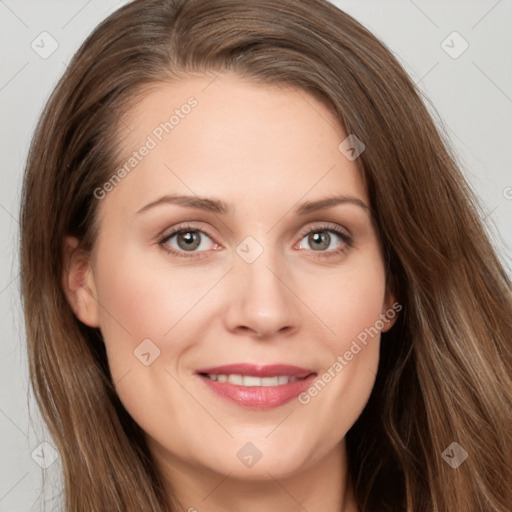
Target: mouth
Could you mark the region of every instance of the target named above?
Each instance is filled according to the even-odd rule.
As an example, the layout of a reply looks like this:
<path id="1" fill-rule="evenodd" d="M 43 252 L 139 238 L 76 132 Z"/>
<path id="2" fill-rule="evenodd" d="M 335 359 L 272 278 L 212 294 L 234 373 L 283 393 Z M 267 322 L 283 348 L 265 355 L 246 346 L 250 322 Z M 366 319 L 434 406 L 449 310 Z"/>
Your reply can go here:
<path id="1" fill-rule="evenodd" d="M 213 393 L 225 399 L 242 407 L 254 409 L 268 409 L 283 405 L 293 399 L 310 386 L 317 374 L 312 370 L 284 364 L 272 365 L 257 365 L 244 363 L 229 365 L 200 369 L 195 372 Z"/>

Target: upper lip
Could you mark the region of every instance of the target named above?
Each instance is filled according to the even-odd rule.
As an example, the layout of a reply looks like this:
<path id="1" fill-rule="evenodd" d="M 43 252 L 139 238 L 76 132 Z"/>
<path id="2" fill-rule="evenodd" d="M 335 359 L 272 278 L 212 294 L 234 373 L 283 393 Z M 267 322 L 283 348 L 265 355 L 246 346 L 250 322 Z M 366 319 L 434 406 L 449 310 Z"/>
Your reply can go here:
<path id="1" fill-rule="evenodd" d="M 315 372 L 312 370 L 292 365 L 282 364 L 264 365 L 260 365 L 248 363 L 238 363 L 234 364 L 224 365 L 213 367 L 203 368 L 196 370 L 196 374 L 208 374 L 213 375 L 232 374 L 236 374 L 249 376 L 264 377 L 287 376 L 300 378 L 304 378 Z"/>

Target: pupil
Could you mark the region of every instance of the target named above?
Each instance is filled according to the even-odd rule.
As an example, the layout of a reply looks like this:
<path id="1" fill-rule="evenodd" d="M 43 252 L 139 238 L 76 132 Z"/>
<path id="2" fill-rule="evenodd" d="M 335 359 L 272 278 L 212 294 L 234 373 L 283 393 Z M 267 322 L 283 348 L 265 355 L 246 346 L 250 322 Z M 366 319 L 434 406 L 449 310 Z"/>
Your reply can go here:
<path id="1" fill-rule="evenodd" d="M 324 249 L 328 247 L 330 242 L 330 236 L 327 232 L 323 231 L 324 232 L 317 232 L 311 235 L 310 236 L 310 242 L 312 241 L 315 243 L 311 245 L 315 245 L 319 248 Z"/>
<path id="2" fill-rule="evenodd" d="M 185 250 L 189 250 L 197 248 L 199 246 L 200 242 L 198 234 L 193 232 L 184 232 L 179 235 L 178 240 L 178 245 Z M 180 242 L 186 242 L 183 247 Z"/>

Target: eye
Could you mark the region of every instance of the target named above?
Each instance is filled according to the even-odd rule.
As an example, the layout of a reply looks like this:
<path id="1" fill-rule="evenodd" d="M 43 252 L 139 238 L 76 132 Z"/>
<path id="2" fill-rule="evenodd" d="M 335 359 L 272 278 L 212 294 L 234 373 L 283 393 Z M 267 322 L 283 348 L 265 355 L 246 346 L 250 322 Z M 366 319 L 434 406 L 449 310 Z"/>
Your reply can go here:
<path id="1" fill-rule="evenodd" d="M 175 228 L 169 233 L 165 234 L 158 243 L 164 250 L 174 256 L 184 258 L 199 257 L 199 253 L 207 252 L 210 250 L 218 250 L 222 248 L 220 245 L 213 241 L 211 237 L 203 230 L 187 225 L 183 225 Z M 316 253 L 318 257 L 328 257 L 335 256 L 345 251 L 352 246 L 352 237 L 347 233 L 338 228 L 331 225 L 323 225 L 310 228 L 302 233 L 300 241 L 296 248 L 300 250 L 308 249 Z M 304 243 L 310 247 L 304 247 Z"/>
<path id="2" fill-rule="evenodd" d="M 159 241 L 159 245 L 168 252 L 180 257 L 192 257 L 196 253 L 216 249 L 220 247 L 202 230 L 188 226 L 181 226 L 168 233 Z M 185 253 L 193 253 L 189 255 Z"/>
<path id="3" fill-rule="evenodd" d="M 309 249 L 315 252 L 325 253 L 327 254 L 319 254 L 320 257 L 336 255 L 345 251 L 352 246 L 352 237 L 340 229 L 329 225 L 330 226 L 317 226 L 305 232 L 298 247 L 300 249 Z M 303 247 L 303 239 L 308 246 L 310 247 Z"/>

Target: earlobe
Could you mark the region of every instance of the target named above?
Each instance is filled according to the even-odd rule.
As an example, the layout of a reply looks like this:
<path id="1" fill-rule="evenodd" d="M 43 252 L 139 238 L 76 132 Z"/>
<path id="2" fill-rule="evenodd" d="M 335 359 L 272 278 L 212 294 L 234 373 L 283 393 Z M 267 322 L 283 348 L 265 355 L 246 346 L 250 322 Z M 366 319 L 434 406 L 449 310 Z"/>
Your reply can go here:
<path id="1" fill-rule="evenodd" d="M 395 294 L 389 292 L 386 296 L 386 299 L 384 303 L 384 309 L 381 317 L 383 320 L 385 325 L 381 332 L 387 332 L 392 328 L 395 323 L 402 308 L 401 304 L 397 300 Z"/>
<path id="2" fill-rule="evenodd" d="M 63 255 L 64 268 L 62 278 L 62 283 L 65 294 L 70 305 L 78 319 L 90 327 L 99 327 L 99 311 L 93 274 L 88 253 L 80 248 L 79 241 L 76 237 L 68 236 L 64 238 Z"/>

